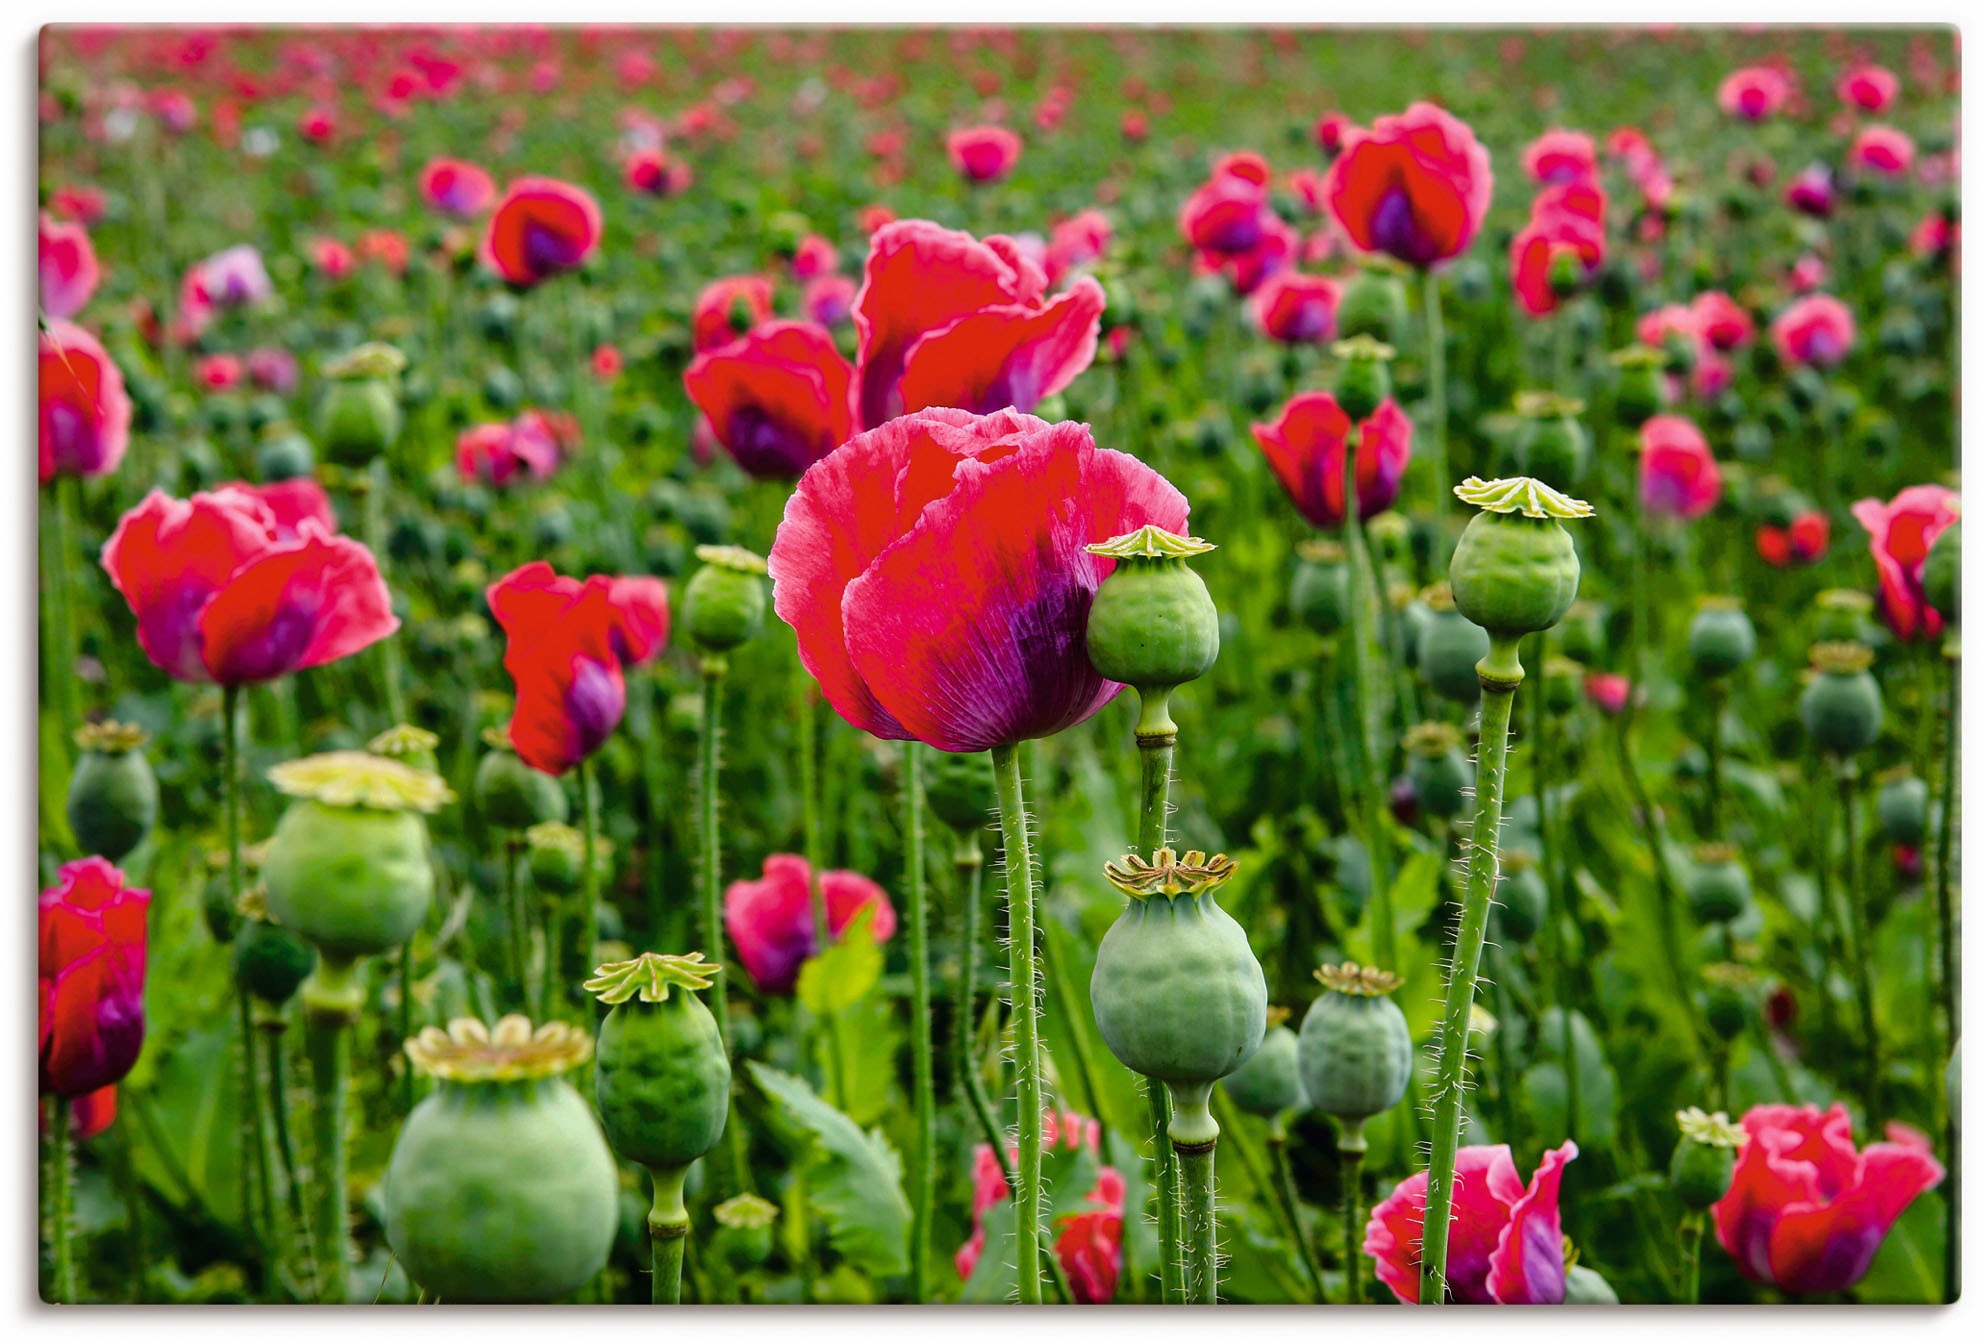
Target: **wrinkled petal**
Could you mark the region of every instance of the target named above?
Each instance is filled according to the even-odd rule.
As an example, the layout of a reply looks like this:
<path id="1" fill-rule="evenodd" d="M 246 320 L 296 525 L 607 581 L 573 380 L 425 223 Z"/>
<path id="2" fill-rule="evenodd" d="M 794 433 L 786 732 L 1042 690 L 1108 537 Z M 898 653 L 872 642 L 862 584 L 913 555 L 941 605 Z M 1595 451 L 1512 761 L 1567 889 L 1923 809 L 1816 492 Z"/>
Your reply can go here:
<path id="1" fill-rule="evenodd" d="M 102 551 L 102 565 L 135 616 L 140 646 L 156 666 L 178 679 L 203 682 L 212 678 L 202 657 L 202 611 L 239 568 L 275 545 L 275 519 L 265 503 L 243 494 L 198 493 L 190 500 L 178 500 L 156 489 L 124 516 Z"/>
<path id="2" fill-rule="evenodd" d="M 1574 1142 L 1567 1140 L 1559 1148 L 1545 1152 L 1526 1192 L 1514 1204 L 1491 1260 L 1486 1287 L 1496 1301 L 1505 1304 L 1557 1304 L 1564 1301 L 1566 1275 L 1559 1198 L 1563 1167 L 1579 1153 Z"/>
<path id="3" fill-rule="evenodd" d="M 853 371 L 823 328 L 785 321 L 761 326 L 731 342 L 699 354 L 683 374 L 686 393 L 708 419 L 718 439 L 746 472 L 757 478 L 793 478 L 837 447 L 853 433 L 850 394 Z"/>
<path id="4" fill-rule="evenodd" d="M 1086 277 L 1039 309 L 1007 305 L 986 308 L 917 340 L 907 353 L 899 388 L 905 413 L 933 406 L 949 406 L 983 414 L 1010 407 L 1028 413 L 1044 398 L 1062 391 L 1094 360 L 1105 298 L 1100 284 Z"/>
<path id="5" fill-rule="evenodd" d="M 259 682 L 347 657 L 392 634 L 400 627 L 373 556 L 364 546 L 344 536 L 328 537 L 307 523 L 303 537 L 264 552 L 239 568 L 204 607 L 198 621 L 202 658 L 210 678 L 223 685 Z"/>

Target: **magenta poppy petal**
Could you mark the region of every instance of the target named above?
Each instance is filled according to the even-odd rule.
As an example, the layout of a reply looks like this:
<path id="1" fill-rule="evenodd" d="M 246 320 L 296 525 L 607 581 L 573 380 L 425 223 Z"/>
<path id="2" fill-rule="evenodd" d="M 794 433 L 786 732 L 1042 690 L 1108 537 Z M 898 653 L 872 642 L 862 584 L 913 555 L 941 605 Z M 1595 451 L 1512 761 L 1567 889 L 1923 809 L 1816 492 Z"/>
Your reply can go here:
<path id="1" fill-rule="evenodd" d="M 1008 305 L 989 307 L 917 340 L 907 352 L 899 388 L 906 413 L 932 406 L 951 406 L 982 414 L 1009 407 L 1028 413 L 1043 399 L 1064 389 L 1093 361 L 1106 299 L 1098 282 L 1086 277 L 1038 310 Z"/>
<path id="2" fill-rule="evenodd" d="M 1559 1148 L 1545 1152 L 1527 1191 L 1515 1203 L 1491 1260 L 1486 1286 L 1496 1301 L 1505 1304 L 1557 1304 L 1564 1301 L 1566 1275 L 1559 1198 L 1563 1167 L 1579 1153 L 1574 1142 L 1567 1140 Z"/>
<path id="3" fill-rule="evenodd" d="M 343 536 L 327 537 L 310 525 L 302 539 L 276 547 L 245 564 L 205 606 L 198 621 L 203 661 L 213 680 L 224 685 L 259 682 L 349 656 L 392 634 L 400 625 L 372 554 L 361 544 Z"/>

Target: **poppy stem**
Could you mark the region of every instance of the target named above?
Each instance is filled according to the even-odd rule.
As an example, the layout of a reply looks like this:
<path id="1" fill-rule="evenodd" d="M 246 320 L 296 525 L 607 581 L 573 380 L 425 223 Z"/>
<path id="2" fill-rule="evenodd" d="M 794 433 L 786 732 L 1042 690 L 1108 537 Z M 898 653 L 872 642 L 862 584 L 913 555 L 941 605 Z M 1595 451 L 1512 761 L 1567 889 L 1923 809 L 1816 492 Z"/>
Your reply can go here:
<path id="1" fill-rule="evenodd" d="M 1030 842 L 1017 745 L 1004 743 L 991 749 L 1000 813 L 1007 884 L 1010 966 L 1017 1097 L 1018 1174 L 1014 1195 L 1016 1213 L 1018 1302 L 1036 1305 L 1042 1302 L 1041 1213 L 1042 1080 L 1039 1030 L 1041 1007 L 1035 939 L 1036 933 Z"/>
<path id="2" fill-rule="evenodd" d="M 318 1303 L 347 1303 L 350 1250 L 348 1215 L 348 1165 L 346 1144 L 352 1030 L 366 997 L 355 962 L 320 958 L 317 969 L 302 987 L 306 1038 L 314 1088 L 313 1127 L 315 1161 L 316 1221 L 311 1234 L 318 1251 Z"/>
<path id="3" fill-rule="evenodd" d="M 1676 1302 L 1685 1305 L 1694 1305 L 1700 1303 L 1700 1256 L 1705 1224 L 1704 1212 L 1690 1210 L 1684 1213 L 1680 1228 L 1680 1237 L 1682 1264 L 1682 1285 L 1680 1295 Z"/>
<path id="4" fill-rule="evenodd" d="M 1383 738 L 1384 710 L 1378 701 L 1370 665 L 1370 647 L 1373 635 L 1369 617 L 1370 555 L 1357 502 L 1355 430 L 1345 442 L 1343 458 L 1344 523 L 1350 571 L 1351 594 L 1348 626 L 1357 717 L 1356 752 L 1361 755 L 1366 848 L 1369 860 L 1374 954 L 1381 967 L 1396 967 L 1398 959 L 1391 903 L 1389 838 L 1385 794 L 1389 769 Z"/>
<path id="5" fill-rule="evenodd" d="M 702 717 L 700 735 L 699 802 L 702 860 L 701 932 L 709 957 L 727 970 L 729 965 L 723 939 L 719 811 L 719 744 L 722 692 L 728 664 L 722 656 L 706 655 L 702 658 Z M 727 1052 L 729 1028 L 725 974 L 715 974 L 710 985 L 711 1009 Z"/>
<path id="6" fill-rule="evenodd" d="M 56 1094 L 51 1099 L 49 1177 L 49 1194 L 53 1204 L 50 1229 L 53 1253 L 52 1303 L 78 1303 L 71 1238 L 73 1215 L 73 1178 L 71 1144 L 71 1105 L 68 1099 Z"/>
<path id="7" fill-rule="evenodd" d="M 578 773 L 581 796 L 583 867 L 578 897 L 580 902 L 570 933 L 566 969 L 560 985 L 567 995 L 573 993 L 598 962 L 596 941 L 598 921 L 598 800 L 592 760 L 588 757 L 580 761 Z M 566 997 L 560 997 L 559 1008 L 562 1012 L 573 1004 Z M 579 1018 L 585 1020 L 589 1012 L 582 1011 Z"/>
<path id="8" fill-rule="evenodd" d="M 1320 1264 L 1316 1256 L 1314 1245 L 1300 1218 L 1300 1204 L 1287 1151 L 1287 1134 L 1280 1117 L 1271 1121 L 1268 1144 L 1274 1179 L 1275 1200 L 1280 1207 L 1286 1230 L 1295 1246 L 1318 1303 L 1326 1303 L 1326 1288 Z M 1242 1130 L 1236 1118 L 1232 1132 L 1236 1149 L 1244 1149 Z"/>
<path id="9" fill-rule="evenodd" d="M 1361 1263 L 1363 1253 L 1360 1235 L 1363 1217 L 1361 1174 L 1367 1148 L 1362 1119 L 1342 1119 L 1337 1146 L 1343 1202 L 1343 1225 L 1346 1284 L 1346 1302 L 1354 1306 L 1364 1303 Z M 1285 1167 L 1285 1158 L 1278 1155 Z"/>
<path id="10" fill-rule="evenodd" d="M 391 474 L 385 458 L 383 454 L 373 458 L 369 468 L 369 485 L 365 494 L 364 519 L 366 543 L 379 569 L 382 582 L 387 579 L 386 569 L 388 560 L 386 527 L 387 499 L 391 485 Z M 393 635 L 379 640 L 381 671 L 389 726 L 407 722 L 406 711 L 401 685 L 401 667 L 398 643 Z"/>
<path id="11" fill-rule="evenodd" d="M 260 1198 L 267 1192 L 266 1150 L 261 1141 L 261 1102 L 250 997 L 245 986 L 235 983 L 236 1018 L 241 1043 L 236 1062 L 240 1105 L 237 1126 L 238 1161 L 237 1180 L 242 1227 L 250 1240 L 260 1245 L 267 1203 Z M 243 893 L 241 790 L 241 689 L 231 684 L 222 689 L 223 819 L 228 858 L 228 900 L 230 909 Z"/>
<path id="12" fill-rule="evenodd" d="M 49 696 L 60 715 L 62 749 L 69 749 L 71 735 L 79 724 L 80 713 L 76 700 L 76 673 L 77 649 L 70 569 L 74 478 L 60 474 L 53 479 L 50 544 L 54 551 L 49 570 L 50 659 L 47 668 Z"/>
<path id="13" fill-rule="evenodd" d="M 1157 850 L 1166 845 L 1169 809 L 1168 796 L 1177 735 L 1168 713 L 1169 689 L 1146 691 L 1139 687 L 1140 715 L 1136 737 L 1140 767 L 1140 798 L 1138 846 L 1145 859 L 1154 859 Z M 1160 1083 L 1147 1080 L 1153 1136 L 1153 1177 L 1159 1205 L 1160 1275 L 1161 1303 L 1184 1303 L 1178 1171 L 1167 1132 L 1171 1114 L 1168 1095 Z M 1146 730 L 1146 723 L 1167 728 Z"/>
<path id="14" fill-rule="evenodd" d="M 1718 680 L 1710 683 L 1707 689 L 1709 716 L 1707 724 L 1706 754 L 1707 758 L 1706 797 L 1707 813 L 1705 833 L 1712 839 L 1720 837 L 1722 750 L 1722 715 L 1729 693 L 1727 686 Z"/>
<path id="15" fill-rule="evenodd" d="M 1214 1167 L 1217 1136 L 1209 1142 L 1172 1142 L 1182 1193 L 1182 1236 L 1185 1255 L 1186 1303 L 1216 1305 L 1218 1292 L 1218 1256 Z"/>
<path id="16" fill-rule="evenodd" d="M 1005 1135 L 996 1124 L 974 1053 L 973 1038 L 977 1013 L 976 964 L 980 935 L 983 858 L 975 833 L 957 832 L 953 863 L 959 882 L 963 916 L 956 1000 L 953 1011 L 952 1039 L 954 1052 L 953 1071 L 978 1121 L 986 1141 L 997 1160 L 1002 1178 L 1013 1187 L 1013 1169 L 1006 1150 Z"/>
<path id="17" fill-rule="evenodd" d="M 1476 787 L 1476 806 L 1470 837 L 1468 866 L 1457 941 L 1448 969 L 1434 1089 L 1433 1136 L 1428 1178 L 1419 1303 L 1439 1305 L 1447 1302 L 1447 1263 L 1457 1157 L 1464 1117 L 1463 1100 L 1468 1087 L 1466 1062 L 1469 1024 L 1494 886 L 1498 877 L 1498 853 L 1510 718 L 1515 694 L 1524 674 L 1517 656 L 1518 639 L 1491 633 L 1490 653 L 1476 666 L 1481 688 L 1481 728 Z"/>
<path id="18" fill-rule="evenodd" d="M 1959 663 L 1956 640 L 1952 637 L 1945 648 L 1946 673 L 1943 756 L 1935 862 L 1935 904 L 1938 923 L 1940 971 L 1937 984 L 1944 1026 L 1941 1059 L 1947 1060 L 1955 1046 L 1960 1027 L 1960 997 L 1956 913 L 1951 896 L 1950 870 L 1956 811 L 1956 785 L 1959 736 Z M 1945 1301 L 1954 1301 L 1959 1293 L 1961 1240 L 1958 1217 L 1960 1184 L 1960 1129 L 1945 1099 L 1943 1116 L 1950 1177 L 1946 1204 L 1944 1276 Z"/>
<path id="19" fill-rule="evenodd" d="M 298 1172 L 298 1163 L 287 1115 L 287 1086 L 285 1066 L 285 1031 L 278 1016 L 274 1025 L 262 1029 L 266 1054 L 276 1151 L 282 1169 L 288 1204 L 289 1222 L 294 1226 L 296 1259 L 301 1275 L 299 1282 L 305 1298 L 316 1297 L 319 1276 L 308 1213 Z"/>
<path id="20" fill-rule="evenodd" d="M 1872 929 L 1868 920 L 1865 893 L 1857 880 L 1858 840 L 1856 784 L 1858 772 L 1851 760 L 1841 756 L 1834 761 L 1844 843 L 1841 878 L 1841 894 L 1846 916 L 1846 933 L 1851 940 L 1850 960 L 1854 976 L 1863 1045 L 1863 1087 L 1861 1095 L 1865 1120 L 1870 1129 L 1877 1129 L 1881 1115 L 1880 1096 L 1881 1076 L 1880 1043 L 1877 1027 L 1869 958 Z"/>
<path id="21" fill-rule="evenodd" d="M 652 1285 L 651 1302 L 655 1304 L 676 1304 L 681 1302 L 682 1269 L 691 1223 L 682 1197 L 688 1165 L 673 1169 L 650 1169 L 654 1197 L 647 1221 L 651 1242 L 652 1264 Z"/>
<path id="22" fill-rule="evenodd" d="M 1184 1303 L 1184 1279 L 1180 1240 L 1182 1228 L 1178 1169 L 1168 1132 L 1171 1115 L 1169 1095 L 1161 1082 L 1146 1077 L 1145 1084 L 1151 1121 L 1153 1148 L 1153 1189 L 1158 1202 L 1158 1218 L 1160 1245 L 1160 1302 L 1166 1304 Z"/>
<path id="23" fill-rule="evenodd" d="M 1435 554 L 1436 563 L 1444 565 L 1451 483 L 1447 453 L 1447 410 L 1445 380 L 1445 338 L 1438 278 L 1430 268 L 1422 273 L 1423 293 L 1426 327 L 1426 353 L 1429 442 L 1429 457 L 1435 478 L 1434 499 L 1439 552 Z"/>
<path id="24" fill-rule="evenodd" d="M 912 1198 L 913 1216 L 910 1254 L 912 1299 L 918 1303 L 927 1302 L 929 1285 L 930 1221 L 935 1191 L 936 1122 L 934 1072 L 931 1041 L 927 911 L 923 843 L 923 797 L 920 744 L 913 740 L 903 742 L 904 784 L 903 791 L 908 935 L 912 996 L 911 1032 L 918 1156 Z"/>

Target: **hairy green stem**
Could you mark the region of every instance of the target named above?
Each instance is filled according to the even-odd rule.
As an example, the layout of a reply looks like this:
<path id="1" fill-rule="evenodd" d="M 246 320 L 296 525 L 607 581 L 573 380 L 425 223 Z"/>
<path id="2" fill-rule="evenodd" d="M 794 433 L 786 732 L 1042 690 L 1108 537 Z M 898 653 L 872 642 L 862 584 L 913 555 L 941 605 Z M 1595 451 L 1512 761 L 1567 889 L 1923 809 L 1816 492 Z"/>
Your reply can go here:
<path id="1" fill-rule="evenodd" d="M 1370 663 L 1370 645 L 1374 637 L 1368 618 L 1368 579 L 1372 568 L 1356 493 L 1356 451 L 1352 441 L 1346 441 L 1343 457 L 1344 526 L 1350 567 L 1349 636 L 1357 723 L 1355 752 L 1362 758 L 1362 804 L 1366 845 L 1369 860 L 1374 952 L 1381 966 L 1394 967 L 1398 964 L 1389 872 L 1390 861 L 1386 790 L 1389 759 L 1383 743 L 1383 708 L 1377 701 Z"/>
<path id="2" fill-rule="evenodd" d="M 1433 270 L 1427 269 L 1422 278 L 1426 328 L 1426 356 L 1429 433 L 1428 455 L 1434 476 L 1434 503 L 1438 540 L 1435 563 L 1444 566 L 1448 541 L 1446 525 L 1451 501 L 1447 445 L 1447 410 L 1445 380 L 1445 338 L 1438 279 Z"/>
<path id="3" fill-rule="evenodd" d="M 681 1302 L 682 1269 L 691 1223 L 682 1197 L 689 1166 L 650 1170 L 653 1187 L 652 1206 L 647 1221 L 651 1241 L 652 1263 L 651 1302 L 655 1304 L 676 1304 Z"/>
<path id="4" fill-rule="evenodd" d="M 923 845 L 923 798 L 920 743 L 903 741 L 904 810 L 907 914 L 912 997 L 912 1053 L 918 1154 L 913 1186 L 910 1254 L 912 1298 L 917 1303 L 928 1302 L 931 1217 L 935 1191 L 936 1115 L 934 1072 L 931 1041 L 927 909 Z"/>
<path id="5" fill-rule="evenodd" d="M 1841 758 L 1834 761 L 1844 845 L 1841 894 L 1847 920 L 1847 933 L 1851 940 L 1850 961 L 1854 977 L 1863 1050 L 1862 1104 L 1868 1129 L 1877 1129 L 1881 1115 L 1881 1073 L 1880 1048 L 1869 958 L 1872 931 L 1867 917 L 1866 895 L 1857 878 L 1858 852 L 1856 780 L 1857 771 L 1849 760 Z"/>
<path id="6" fill-rule="evenodd" d="M 1299 1199 L 1287 1150 L 1287 1133 L 1277 1120 L 1272 1126 L 1268 1139 L 1268 1149 L 1274 1177 L 1274 1200 L 1279 1204 L 1285 1228 L 1297 1251 L 1318 1303 L 1326 1302 L 1325 1282 L 1312 1240 L 1301 1220 Z M 1232 1135 L 1237 1143 L 1241 1134 L 1236 1123 Z"/>
<path id="7" fill-rule="evenodd" d="M 70 736 L 80 723 L 76 689 L 77 642 L 70 565 L 72 554 L 72 513 L 75 479 L 60 474 L 53 480 L 50 545 L 53 551 L 48 567 L 49 589 L 50 654 L 46 666 L 49 696 L 59 713 L 64 750 L 70 747 Z"/>
<path id="8" fill-rule="evenodd" d="M 70 1100 L 59 1095 L 52 1097 L 49 1135 L 50 1173 L 48 1194 L 52 1202 L 51 1227 L 53 1266 L 52 1303 L 80 1303 L 77 1292 L 71 1233 L 73 1221 L 72 1117 Z"/>
<path id="9" fill-rule="evenodd" d="M 1713 840 L 1721 838 L 1722 714 L 1729 697 L 1728 687 L 1718 680 L 1709 685 L 1707 694 L 1709 711 L 1706 744 L 1706 803 L 1707 809 L 1705 835 Z"/>
<path id="10" fill-rule="evenodd" d="M 388 559 L 386 526 L 387 500 L 391 484 L 391 474 L 385 457 L 382 453 L 371 461 L 363 515 L 366 541 L 384 580 Z M 401 666 L 399 646 L 396 637 L 389 636 L 380 640 L 380 666 L 389 726 L 407 721 L 401 681 Z"/>
<path id="11" fill-rule="evenodd" d="M 1361 1177 L 1367 1146 L 1362 1120 L 1342 1120 L 1338 1143 L 1339 1167 L 1343 1201 L 1343 1229 L 1347 1304 L 1358 1305 L 1364 1302 L 1362 1275 L 1362 1231 L 1363 1209 Z"/>
<path id="12" fill-rule="evenodd" d="M 1184 1281 L 1181 1251 L 1181 1211 L 1177 1164 L 1169 1136 L 1171 1109 L 1168 1093 L 1161 1082 L 1145 1077 L 1144 1082 L 1147 1097 L 1153 1144 L 1153 1194 L 1157 1199 L 1160 1248 L 1160 1304 L 1184 1303 Z"/>
<path id="13" fill-rule="evenodd" d="M 701 933 L 709 958 L 729 970 L 730 964 L 724 941 L 721 896 L 721 838 L 718 815 L 721 702 L 727 664 L 721 656 L 705 655 L 702 661 L 702 715 L 699 746 L 699 821 L 701 844 Z M 729 1027 L 725 973 L 717 973 L 710 982 L 710 1006 L 727 1051 Z"/>
<path id="14" fill-rule="evenodd" d="M 1959 698 L 1960 666 L 1953 634 L 1947 656 L 1943 722 L 1943 752 L 1935 858 L 1935 902 L 1938 927 L 1939 965 L 1936 987 L 1943 1024 L 1940 1061 L 1946 1061 L 1960 1034 L 1960 982 L 1957 911 L 1951 895 L 1952 845 L 1956 821 L 1957 761 L 1960 738 Z M 1961 1181 L 1961 1131 L 1945 1099 L 1942 1104 L 1949 1176 L 1946 1192 L 1944 1279 L 1944 1301 L 1953 1303 L 1959 1295 L 1961 1244 L 1958 1210 Z"/>
<path id="15" fill-rule="evenodd" d="M 952 1030 L 953 1070 L 1010 1190 L 1013 1183 L 1011 1162 L 1007 1155 L 1005 1135 L 996 1123 L 974 1053 L 972 1041 L 977 1014 L 976 964 L 980 934 L 983 857 L 975 834 L 960 830 L 955 835 L 954 870 L 958 878 L 963 920 L 959 934 L 960 954 Z"/>
<path id="16" fill-rule="evenodd" d="M 561 998 L 557 1008 L 561 1014 L 577 1008 L 580 1021 L 590 1018 L 580 987 L 598 964 L 597 941 L 599 895 L 599 824 L 596 780 L 592 760 L 588 757 L 579 763 L 578 778 L 581 794 L 582 874 L 573 924 L 569 929 L 569 939 L 562 951 L 566 958 L 561 980 L 563 991 L 575 1000 Z"/>
<path id="17" fill-rule="evenodd" d="M 1218 1293 L 1218 1258 L 1214 1167 L 1217 1139 L 1201 1143 L 1172 1142 L 1181 1188 L 1186 1303 L 1215 1305 Z"/>
<path id="18" fill-rule="evenodd" d="M 992 760 L 999 803 L 1007 883 L 1010 965 L 1017 1098 L 1018 1164 L 1014 1197 L 1016 1214 L 1018 1297 L 1022 1305 L 1042 1302 L 1041 1230 L 1042 1190 L 1041 1184 L 1042 1098 L 1040 1039 L 1041 1004 L 1038 977 L 1033 877 L 1028 826 L 1016 744 L 994 746 Z"/>
<path id="19" fill-rule="evenodd" d="M 333 1015 L 311 1015 L 307 1028 L 309 1052 L 316 1100 L 313 1112 L 316 1161 L 316 1221 L 311 1235 L 318 1246 L 320 1261 L 318 1303 L 346 1303 L 348 1268 L 350 1258 L 347 1205 L 348 1165 L 345 1138 L 347 1118 L 352 1021 Z"/>
<path id="20" fill-rule="evenodd" d="M 264 1216 L 268 1210 L 266 1152 L 260 1140 L 261 1099 L 250 996 L 245 986 L 237 982 L 234 991 L 239 1047 L 236 1058 L 240 1108 L 237 1125 L 238 1158 L 237 1181 L 243 1231 L 256 1246 L 264 1240 Z M 231 905 L 243 892 L 241 788 L 242 751 L 241 730 L 241 689 L 231 684 L 222 688 L 223 818 L 228 859 L 228 898 Z"/>
<path id="21" fill-rule="evenodd" d="M 1464 897 L 1456 946 L 1450 963 L 1439 1040 L 1438 1069 L 1434 1092 L 1434 1122 L 1422 1252 L 1421 1303 L 1438 1305 L 1446 1302 L 1448 1251 L 1457 1156 L 1463 1120 L 1469 1023 L 1494 887 L 1498 877 L 1498 852 L 1510 718 L 1515 694 L 1523 676 L 1515 639 L 1491 633 L 1491 647 L 1477 668 L 1482 691 L 1477 792 Z"/>
<path id="22" fill-rule="evenodd" d="M 263 1027 L 276 1152 L 282 1170 L 289 1224 L 293 1229 L 295 1245 L 295 1263 L 300 1272 L 299 1283 L 305 1299 L 317 1297 L 319 1279 L 312 1231 L 287 1110 L 288 1087 L 286 1078 L 285 1031 L 279 1027 Z"/>
<path id="23" fill-rule="evenodd" d="M 1704 1231 L 1705 1213 L 1691 1209 L 1684 1213 L 1680 1227 L 1680 1245 L 1682 1264 L 1682 1287 L 1677 1303 L 1694 1306 L 1700 1302 L 1700 1255 Z"/>
<path id="24" fill-rule="evenodd" d="M 1140 689 L 1141 708 L 1136 740 L 1138 746 L 1140 781 L 1138 849 L 1149 860 L 1167 843 L 1169 790 L 1177 733 L 1168 713 L 1169 690 L 1144 696 Z M 1160 1303 L 1183 1302 L 1178 1174 L 1167 1131 L 1170 1118 L 1169 1100 L 1161 1084 L 1147 1080 L 1153 1133 L 1153 1184 L 1159 1203 Z"/>

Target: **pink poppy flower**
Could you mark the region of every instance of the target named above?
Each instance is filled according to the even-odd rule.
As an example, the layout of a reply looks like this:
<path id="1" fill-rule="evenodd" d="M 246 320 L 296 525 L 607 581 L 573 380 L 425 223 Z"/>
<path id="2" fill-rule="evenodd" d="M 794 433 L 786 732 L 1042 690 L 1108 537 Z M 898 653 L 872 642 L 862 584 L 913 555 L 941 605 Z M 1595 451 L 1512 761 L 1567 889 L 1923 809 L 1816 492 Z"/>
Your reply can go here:
<path id="1" fill-rule="evenodd" d="M 1579 1153 L 1570 1140 L 1545 1153 L 1529 1185 L 1525 1187 L 1507 1145 L 1461 1147 L 1458 1154 L 1447 1267 L 1448 1289 L 1454 1302 L 1476 1304 L 1557 1304 L 1563 1302 L 1566 1282 L 1559 1203 L 1562 1168 Z M 1362 1249 L 1376 1264 L 1377 1276 L 1403 1304 L 1420 1302 L 1422 1245 L 1428 1177 L 1423 1171 L 1404 1180 L 1372 1211 Z"/>
<path id="2" fill-rule="evenodd" d="M 1941 533 L 1961 517 L 1961 501 L 1958 493 L 1937 485 L 1927 484 L 1906 487 L 1886 503 L 1874 498 L 1861 499 L 1852 506 L 1852 514 L 1868 533 L 1869 549 L 1878 570 L 1883 613 L 1890 626 L 1900 638 L 1937 637 L 1942 631 L 1942 616 L 1927 605 L 1922 586 L 1922 568 L 1930 548 Z"/>
<path id="3" fill-rule="evenodd" d="M 67 320 L 86 306 L 101 277 L 98 263 L 86 229 L 79 224 L 58 222 L 45 213 L 38 217 L 38 255 L 41 312 L 48 320 Z"/>
<path id="4" fill-rule="evenodd" d="M 1640 491 L 1642 504 L 1650 513 L 1690 521 L 1712 509 L 1721 497 L 1721 470 L 1697 426 L 1684 416 L 1658 414 L 1647 420 L 1640 430 Z"/>
<path id="5" fill-rule="evenodd" d="M 810 887 L 811 868 L 802 856 L 778 853 L 764 858 L 761 879 L 734 881 L 724 894 L 724 924 L 746 972 L 761 991 L 786 996 L 795 989 L 803 963 L 820 951 L 815 939 Z M 897 917 L 885 891 L 871 879 L 850 870 L 823 871 L 818 879 L 829 934 L 836 939 L 861 910 L 873 908 L 869 929 L 876 943 L 887 942 L 897 927 Z"/>
<path id="6" fill-rule="evenodd" d="M 1837 366 L 1852 348 L 1855 340 L 1855 324 L 1849 310 L 1837 299 L 1825 294 L 1812 294 L 1791 304 L 1772 322 L 1770 333 L 1780 357 L 1789 365 L 1805 365 L 1826 369 Z"/>

